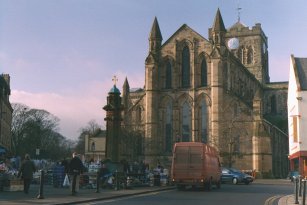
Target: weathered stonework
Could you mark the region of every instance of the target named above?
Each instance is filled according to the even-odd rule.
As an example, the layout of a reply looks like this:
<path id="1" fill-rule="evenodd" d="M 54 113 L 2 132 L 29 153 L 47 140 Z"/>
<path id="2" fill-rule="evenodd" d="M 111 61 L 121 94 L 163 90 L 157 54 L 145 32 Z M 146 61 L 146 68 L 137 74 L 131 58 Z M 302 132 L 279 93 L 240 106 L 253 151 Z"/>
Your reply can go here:
<path id="1" fill-rule="evenodd" d="M 226 31 L 219 11 L 218 11 L 212 28 L 209 29 L 209 41 L 185 24 L 181 27 L 167 40 L 162 45 L 162 37 L 158 23 L 155 19 L 149 38 L 149 52 L 145 62 L 145 89 L 131 90 L 127 78 L 124 84 L 122 97 L 124 106 L 121 138 L 132 139 L 133 143 L 128 144 L 122 140 L 120 158 L 131 160 L 144 160 L 153 165 L 159 162 L 166 166 L 170 166 L 171 148 L 176 141 L 202 141 L 218 148 L 223 166 L 230 166 L 246 170 L 255 170 L 264 176 L 284 176 L 288 168 L 286 163 L 277 165 L 279 154 L 286 162 L 287 144 L 287 135 L 264 118 L 268 116 L 279 116 L 285 120 L 287 115 L 286 103 L 287 89 L 287 83 L 269 83 L 267 39 L 259 23 L 250 29 L 239 22 Z M 231 50 L 226 44 L 232 37 L 240 40 L 237 48 Z"/>

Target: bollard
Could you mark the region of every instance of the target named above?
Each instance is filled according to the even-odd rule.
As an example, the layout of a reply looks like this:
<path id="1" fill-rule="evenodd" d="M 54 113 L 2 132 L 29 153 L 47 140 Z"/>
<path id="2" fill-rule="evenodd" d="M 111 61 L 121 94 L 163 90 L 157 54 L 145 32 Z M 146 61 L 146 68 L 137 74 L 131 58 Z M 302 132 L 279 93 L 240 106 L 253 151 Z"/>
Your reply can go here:
<path id="1" fill-rule="evenodd" d="M 99 193 L 99 183 L 100 185 L 99 181 L 100 177 L 99 174 L 100 176 L 99 171 L 97 171 L 96 182 L 96 193 Z"/>
<path id="2" fill-rule="evenodd" d="M 301 175 L 297 176 L 299 177 L 299 197 L 303 196 L 302 195 L 302 176 Z"/>
<path id="3" fill-rule="evenodd" d="M 44 178 L 44 170 L 40 170 L 41 174 L 40 177 L 40 181 L 39 196 L 38 194 L 37 199 L 44 199 L 43 192 Z"/>
<path id="4" fill-rule="evenodd" d="M 295 204 L 299 204 L 298 199 L 298 177 L 295 177 L 294 181 L 295 185 Z"/>
<path id="5" fill-rule="evenodd" d="M 303 203 L 301 204 L 305 205 L 306 191 L 306 181 L 304 178 L 303 183 Z"/>

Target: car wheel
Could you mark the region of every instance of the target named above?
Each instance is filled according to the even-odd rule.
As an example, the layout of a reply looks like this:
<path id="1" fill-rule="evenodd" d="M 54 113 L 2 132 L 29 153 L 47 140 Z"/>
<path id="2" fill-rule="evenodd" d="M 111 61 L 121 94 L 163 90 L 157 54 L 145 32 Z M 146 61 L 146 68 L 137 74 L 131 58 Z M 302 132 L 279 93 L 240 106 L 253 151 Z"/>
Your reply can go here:
<path id="1" fill-rule="evenodd" d="M 238 179 L 237 178 L 233 178 L 232 183 L 236 185 L 237 183 L 238 185 Z"/>

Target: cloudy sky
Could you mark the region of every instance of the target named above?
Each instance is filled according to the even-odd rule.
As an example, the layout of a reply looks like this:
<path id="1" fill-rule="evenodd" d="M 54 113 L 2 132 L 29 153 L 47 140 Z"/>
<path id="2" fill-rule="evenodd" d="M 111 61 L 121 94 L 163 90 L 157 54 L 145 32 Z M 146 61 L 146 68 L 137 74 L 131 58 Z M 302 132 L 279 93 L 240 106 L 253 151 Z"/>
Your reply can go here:
<path id="1" fill-rule="evenodd" d="M 269 47 L 270 76 L 272 81 L 287 81 L 290 55 L 293 54 L 298 57 L 307 57 L 307 44 L 306 40 L 307 26 L 307 5 L 306 0 L 195 0 L 79 0 L 0 0 L 0 73 L 8 73 L 11 77 L 11 103 L 23 103 L 32 108 L 44 109 L 60 118 L 60 133 L 71 139 L 77 139 L 80 127 L 85 127 L 90 120 L 94 120 L 103 127 L 105 126 L 104 118 L 106 113 L 102 108 L 106 103 L 106 97 L 108 92 L 113 85 L 112 78 L 115 74 L 118 78 L 117 87 L 121 90 L 125 77 L 127 77 L 131 88 L 144 86 L 144 62 L 148 52 L 148 38 L 154 17 L 158 19 L 164 43 L 182 24 L 186 24 L 208 39 L 208 28 L 212 26 L 217 8 L 220 8 L 226 28 L 231 27 L 237 20 L 238 16 L 237 7 L 242 8 L 240 16 L 241 22 L 250 27 L 259 22 L 268 37 Z"/>

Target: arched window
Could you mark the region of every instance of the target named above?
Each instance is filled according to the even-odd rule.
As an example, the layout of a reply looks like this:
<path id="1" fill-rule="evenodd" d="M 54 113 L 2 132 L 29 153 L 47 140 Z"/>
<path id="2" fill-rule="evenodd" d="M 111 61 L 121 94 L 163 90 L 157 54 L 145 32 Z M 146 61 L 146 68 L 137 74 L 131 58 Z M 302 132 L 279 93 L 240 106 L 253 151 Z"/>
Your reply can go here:
<path id="1" fill-rule="evenodd" d="M 243 49 L 245 48 L 241 47 L 238 49 L 238 54 L 237 55 L 243 65 L 244 61 L 243 63 L 244 57 L 244 50 Z"/>
<path id="2" fill-rule="evenodd" d="M 276 104 L 276 97 L 277 96 L 273 95 L 271 97 L 271 114 L 276 114 L 277 113 Z"/>
<path id="3" fill-rule="evenodd" d="M 253 48 L 251 47 L 249 47 L 247 53 L 247 64 L 252 64 L 253 62 Z"/>
<path id="4" fill-rule="evenodd" d="M 91 151 L 95 151 L 95 142 L 92 142 L 91 147 Z"/>
<path id="5" fill-rule="evenodd" d="M 191 141 L 191 132 L 190 121 L 191 123 L 190 107 L 188 102 L 184 102 L 183 106 L 182 107 L 182 140 L 183 142 L 187 142 Z"/>
<path id="6" fill-rule="evenodd" d="M 137 106 L 136 113 L 136 122 L 141 122 L 142 118 L 142 110 L 140 106 L 138 108 Z"/>
<path id="7" fill-rule="evenodd" d="M 168 104 L 167 105 L 166 110 L 165 131 L 165 151 L 167 152 L 171 152 L 172 150 L 172 141 L 173 143 L 172 134 L 172 104 L 170 103 Z"/>
<path id="8" fill-rule="evenodd" d="M 185 46 L 182 52 L 182 87 L 185 88 L 189 87 L 190 85 L 190 57 L 189 48 L 186 46 Z"/>
<path id="9" fill-rule="evenodd" d="M 208 138 L 207 125 L 207 120 L 208 122 L 207 118 L 208 114 L 207 113 L 207 106 L 204 99 L 203 101 L 202 99 L 201 104 L 201 142 L 206 143 L 208 142 Z"/>
<path id="10" fill-rule="evenodd" d="M 207 86 L 207 64 L 205 59 L 203 59 L 201 65 L 201 86 Z"/>
<path id="11" fill-rule="evenodd" d="M 239 154 L 240 152 L 240 135 L 237 135 L 234 139 L 234 144 L 233 151 L 235 154 Z"/>
<path id="12" fill-rule="evenodd" d="M 165 87 L 166 89 L 170 89 L 172 86 L 172 67 L 170 62 L 168 61 L 166 64 L 166 78 Z"/>

